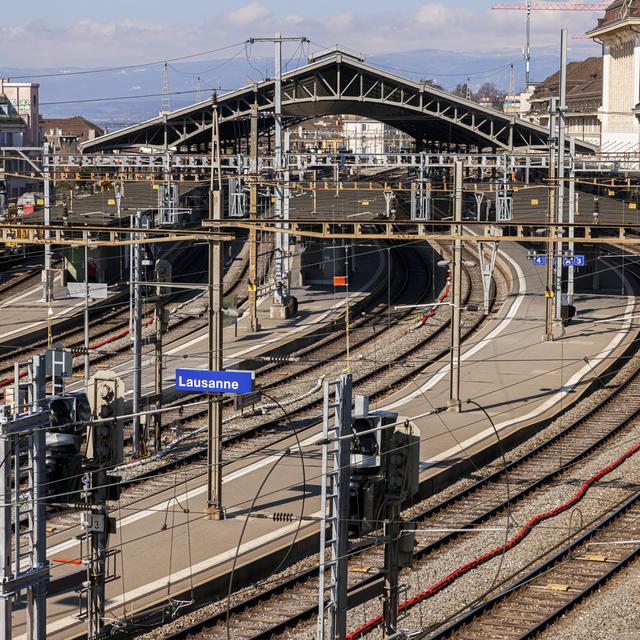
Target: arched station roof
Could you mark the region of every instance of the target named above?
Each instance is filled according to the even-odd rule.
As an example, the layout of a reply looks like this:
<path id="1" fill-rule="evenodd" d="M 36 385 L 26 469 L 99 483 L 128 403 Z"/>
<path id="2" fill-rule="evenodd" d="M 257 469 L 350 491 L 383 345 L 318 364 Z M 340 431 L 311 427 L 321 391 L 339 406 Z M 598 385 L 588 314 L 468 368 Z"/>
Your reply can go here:
<path id="1" fill-rule="evenodd" d="M 547 147 L 548 131 L 544 128 L 513 116 L 459 97 L 425 83 L 410 80 L 366 64 L 363 60 L 338 50 L 318 57 L 301 67 L 282 76 L 282 107 L 286 125 L 329 114 L 351 114 L 371 118 L 388 124 L 408 134 L 428 146 L 435 143 L 461 145 L 478 149 L 523 150 Z M 211 140 L 212 98 L 83 143 L 83 152 L 94 152 L 149 147 L 157 149 L 170 148 L 187 151 L 206 147 Z M 275 83 L 272 78 L 225 94 L 215 98 L 219 111 L 220 136 L 227 143 L 247 135 L 252 104 L 258 104 L 260 128 L 263 133 L 273 128 Z M 577 141 L 576 146 L 580 152 L 594 152 L 593 146 Z"/>

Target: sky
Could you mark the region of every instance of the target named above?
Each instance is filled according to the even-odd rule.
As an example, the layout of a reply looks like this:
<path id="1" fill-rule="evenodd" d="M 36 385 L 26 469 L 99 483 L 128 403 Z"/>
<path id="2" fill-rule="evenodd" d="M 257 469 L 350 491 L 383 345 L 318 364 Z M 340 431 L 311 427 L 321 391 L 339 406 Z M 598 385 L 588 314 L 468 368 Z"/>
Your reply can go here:
<path id="1" fill-rule="evenodd" d="M 250 37 L 269 36 L 278 31 L 287 36 L 306 36 L 314 43 L 313 47 L 340 45 L 368 55 L 423 49 L 444 49 L 449 51 L 478 52 L 485 50 L 523 49 L 524 43 L 524 13 L 517 11 L 491 11 L 492 0 L 444 0 L 440 1 L 408 0 L 316 0 L 312 2 L 304 0 L 225 0 L 112 0 L 108 2 L 32 0 L 28 3 L 4 1 L 0 25 L 0 73 L 7 68 L 38 68 L 67 69 L 145 63 L 238 44 L 206 58 L 227 57 L 243 51 L 240 44 Z M 537 12 L 533 16 L 532 35 L 534 50 L 558 50 L 559 30 L 566 25 L 571 36 L 581 36 L 597 22 L 598 12 Z M 584 50 L 586 55 L 594 55 L 594 47 L 584 40 L 572 39 L 570 45 L 575 54 Z M 271 55 L 270 45 L 257 45 L 251 52 L 257 55 Z"/>

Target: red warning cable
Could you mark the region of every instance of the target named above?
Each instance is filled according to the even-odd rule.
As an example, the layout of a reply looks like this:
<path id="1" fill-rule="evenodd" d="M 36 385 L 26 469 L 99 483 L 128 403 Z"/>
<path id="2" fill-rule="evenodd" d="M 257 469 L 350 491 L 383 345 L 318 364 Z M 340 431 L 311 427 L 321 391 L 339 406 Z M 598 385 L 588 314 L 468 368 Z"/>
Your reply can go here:
<path id="1" fill-rule="evenodd" d="M 130 329 L 128 327 L 111 336 L 93 344 L 89 345 L 89 349 L 94 350 L 99 348 L 124 337 L 130 333 Z M 4 387 L 14 382 L 14 377 L 10 378 L 7 378 L 0 381 L 0 388 Z M 155 317 L 150 317 L 142 322 L 142 327 L 148 326 L 155 321 Z M 28 372 L 23 370 L 19 375 L 19 379 L 27 376 Z"/>
<path id="2" fill-rule="evenodd" d="M 511 549 L 523 541 L 535 526 L 566 511 L 582 500 L 591 486 L 596 482 L 613 471 L 629 458 L 640 450 L 640 443 L 637 443 L 618 458 L 585 481 L 577 492 L 567 501 L 554 509 L 535 515 L 510 539 L 506 543 L 488 551 L 456 569 L 441 580 L 418 594 L 400 604 L 399 609 L 400 613 L 406 611 L 443 590 L 468 572 Z M 383 622 L 383 616 L 381 615 L 370 620 L 347 635 L 347 640 L 356 640 L 377 627 Z"/>

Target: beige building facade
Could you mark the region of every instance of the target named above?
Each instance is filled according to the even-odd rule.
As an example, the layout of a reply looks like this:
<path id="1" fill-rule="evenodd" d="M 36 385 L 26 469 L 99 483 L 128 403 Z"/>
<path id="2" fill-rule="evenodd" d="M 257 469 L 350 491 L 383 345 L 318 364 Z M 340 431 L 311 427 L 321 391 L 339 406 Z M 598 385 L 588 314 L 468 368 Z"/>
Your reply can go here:
<path id="1" fill-rule="evenodd" d="M 604 44 L 603 77 L 603 99 L 599 114 L 602 130 L 602 138 L 601 151 L 615 153 L 638 152 L 640 148 L 640 125 L 636 116 L 640 101 L 640 0 L 615 0 L 608 7 L 603 18 L 599 19 L 598 26 L 586 35 Z"/>

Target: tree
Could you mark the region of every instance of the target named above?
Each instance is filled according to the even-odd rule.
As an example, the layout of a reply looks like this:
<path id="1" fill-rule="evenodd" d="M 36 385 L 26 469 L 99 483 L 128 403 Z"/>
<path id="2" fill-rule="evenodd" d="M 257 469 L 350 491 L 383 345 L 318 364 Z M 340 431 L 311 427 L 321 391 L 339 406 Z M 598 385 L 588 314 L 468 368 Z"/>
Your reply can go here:
<path id="1" fill-rule="evenodd" d="M 469 97 L 473 98 L 473 93 L 471 87 L 466 83 L 460 83 L 456 85 L 452 92 L 453 94 L 463 98 Z"/>
<path id="2" fill-rule="evenodd" d="M 475 96 L 475 98 L 478 102 L 481 99 L 490 100 L 492 105 L 496 107 L 501 107 L 506 96 L 505 92 L 497 88 L 494 83 L 486 82 L 480 87 Z"/>
<path id="3" fill-rule="evenodd" d="M 421 82 L 422 82 L 426 85 L 428 85 L 440 90 L 443 90 L 443 87 L 437 83 L 432 79 L 421 78 Z"/>

